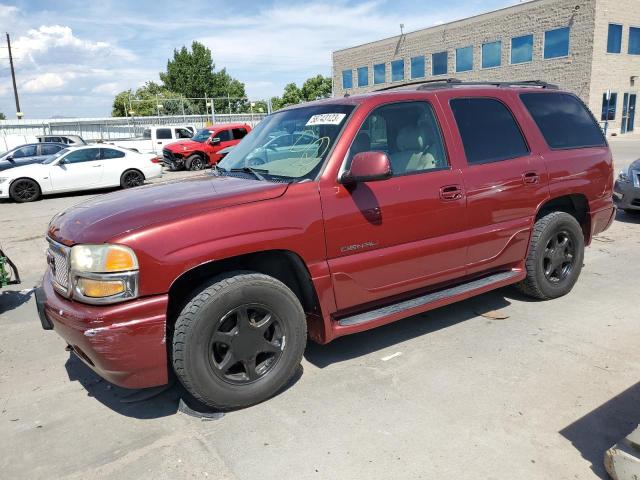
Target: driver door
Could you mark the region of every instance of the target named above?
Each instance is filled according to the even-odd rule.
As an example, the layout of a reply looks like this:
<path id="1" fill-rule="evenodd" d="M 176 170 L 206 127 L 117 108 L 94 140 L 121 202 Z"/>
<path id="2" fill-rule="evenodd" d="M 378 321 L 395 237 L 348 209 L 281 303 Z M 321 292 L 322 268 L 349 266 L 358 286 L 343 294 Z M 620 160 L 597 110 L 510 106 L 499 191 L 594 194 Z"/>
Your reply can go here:
<path id="1" fill-rule="evenodd" d="M 461 170 L 449 162 L 435 108 L 427 101 L 407 101 L 382 105 L 370 112 L 354 138 L 342 170 L 347 169 L 355 153 L 374 150 L 386 152 L 393 171 L 392 177 L 385 180 L 359 183 L 348 187 L 336 182 L 321 185 L 321 194 L 328 260 L 338 310 L 350 309 L 405 294 L 463 276 L 466 271 L 466 209 Z"/>
<path id="2" fill-rule="evenodd" d="M 210 147 L 209 158 L 210 164 L 214 164 L 218 162 L 222 157 L 217 153 L 221 150 L 235 144 L 232 137 L 231 130 L 227 129 L 216 131 L 212 136 L 210 142 Z M 219 141 L 215 140 L 219 138 Z"/>
<path id="3" fill-rule="evenodd" d="M 50 177 L 53 191 L 79 190 L 101 184 L 103 175 L 103 162 L 100 157 L 100 148 L 83 148 L 78 150 L 73 150 L 63 157 L 59 163 L 50 167 Z"/>

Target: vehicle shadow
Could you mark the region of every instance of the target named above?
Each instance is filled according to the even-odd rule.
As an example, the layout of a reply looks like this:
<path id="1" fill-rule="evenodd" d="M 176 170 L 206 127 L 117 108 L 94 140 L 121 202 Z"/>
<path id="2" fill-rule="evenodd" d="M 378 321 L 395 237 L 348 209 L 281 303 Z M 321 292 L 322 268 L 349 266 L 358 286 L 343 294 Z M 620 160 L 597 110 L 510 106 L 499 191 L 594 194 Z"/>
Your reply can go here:
<path id="1" fill-rule="evenodd" d="M 620 209 L 616 213 L 615 221 L 632 224 L 640 224 L 640 210 L 636 213 L 630 212 L 626 212 Z"/>
<path id="2" fill-rule="evenodd" d="M 323 368 L 332 364 L 352 359 L 382 350 L 396 344 L 441 330 L 483 314 L 505 308 L 511 304 L 508 298 L 521 300 L 520 295 L 514 287 L 505 287 L 470 299 L 397 321 L 390 324 L 359 333 L 341 337 L 326 345 L 319 345 L 311 341 L 308 342 L 305 354 L 306 360 L 319 368 Z M 526 297 L 522 295 L 522 300 L 533 300 Z"/>
<path id="3" fill-rule="evenodd" d="M 21 290 L 20 291 L 8 290 L 3 289 L 0 293 L 0 314 L 10 311 L 22 305 L 30 300 L 34 293 L 35 289 L 31 289 Z"/>
<path id="4" fill-rule="evenodd" d="M 603 463 L 605 451 L 631 432 L 640 422 L 640 381 L 591 412 L 564 428 L 559 433 L 573 444 L 584 459 L 590 462 L 592 471 L 601 478 L 605 479 L 609 478 Z"/>
<path id="5" fill-rule="evenodd" d="M 71 352 L 65 364 L 69 380 L 78 382 L 84 387 L 88 396 L 92 397 L 113 411 L 124 416 L 139 419 L 155 419 L 169 416 L 180 412 L 195 418 L 215 420 L 222 418 L 224 415 L 240 409 L 233 409 L 222 411 L 206 406 L 193 397 L 174 377 L 170 378 L 169 385 L 144 389 L 128 389 L 116 386 L 104 380 L 94 372 Z M 303 374 L 303 367 L 300 366 L 293 377 L 275 396 L 279 395 L 296 384 Z"/>

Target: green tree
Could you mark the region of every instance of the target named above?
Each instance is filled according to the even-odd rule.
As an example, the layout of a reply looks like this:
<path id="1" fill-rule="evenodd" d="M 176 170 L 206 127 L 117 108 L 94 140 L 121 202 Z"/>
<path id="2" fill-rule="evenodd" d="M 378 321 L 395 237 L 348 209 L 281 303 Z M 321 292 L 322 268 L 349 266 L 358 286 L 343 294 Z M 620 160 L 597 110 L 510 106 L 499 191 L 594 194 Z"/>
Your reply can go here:
<path id="1" fill-rule="evenodd" d="M 184 113 L 189 114 L 198 113 L 199 110 L 205 111 L 203 107 L 196 105 L 179 93 L 174 92 L 154 82 L 147 82 L 145 85 L 139 88 L 134 93 L 131 89 L 121 92 L 115 97 L 112 110 L 112 116 L 119 117 L 130 115 L 137 116 L 170 115 L 182 115 L 184 106 Z"/>
<path id="2" fill-rule="evenodd" d="M 317 75 L 307 79 L 300 88 L 294 83 L 290 83 L 285 86 L 282 97 L 272 97 L 271 101 L 273 111 L 278 110 L 287 106 L 297 104 L 302 102 L 311 101 L 331 96 L 332 88 L 332 82 L 330 77 L 325 77 L 321 75 Z"/>
<path id="3" fill-rule="evenodd" d="M 230 76 L 224 68 L 215 72 L 215 66 L 210 49 L 194 40 L 189 51 L 184 45 L 180 50 L 174 50 L 173 59 L 168 59 L 166 72 L 160 72 L 160 78 L 167 89 L 178 93 L 188 98 L 213 97 L 218 99 L 214 101 L 214 106 L 217 113 L 232 113 L 244 111 L 246 107 L 246 96 L 244 84 Z"/>

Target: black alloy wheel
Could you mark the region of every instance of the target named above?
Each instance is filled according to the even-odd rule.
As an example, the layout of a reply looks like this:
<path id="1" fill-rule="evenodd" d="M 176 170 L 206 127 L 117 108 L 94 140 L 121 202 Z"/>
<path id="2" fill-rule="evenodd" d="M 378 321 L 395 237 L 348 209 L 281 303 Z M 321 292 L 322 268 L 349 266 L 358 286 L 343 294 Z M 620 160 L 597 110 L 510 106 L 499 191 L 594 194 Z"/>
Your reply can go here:
<path id="1" fill-rule="evenodd" d="M 121 184 L 122 188 L 131 188 L 143 185 L 145 179 L 143 174 L 136 170 L 128 170 L 122 175 Z"/>
<path id="2" fill-rule="evenodd" d="M 35 201 L 40 195 L 40 189 L 37 183 L 33 180 L 26 178 L 15 180 L 11 185 L 10 190 L 10 195 L 13 200 L 20 203 Z"/>
<path id="3" fill-rule="evenodd" d="M 247 304 L 235 308 L 222 317 L 212 335 L 210 342 L 210 364 L 215 374 L 224 381 L 238 385 L 254 382 L 265 375 L 276 365 L 280 358 L 285 345 L 285 333 L 283 325 L 274 313 L 266 306 L 255 304 Z"/>
<path id="4" fill-rule="evenodd" d="M 571 275 L 575 260 L 575 245 L 571 238 L 571 234 L 565 230 L 561 230 L 549 238 L 545 248 L 542 261 L 545 276 L 551 283 L 559 283 L 567 279 Z"/>

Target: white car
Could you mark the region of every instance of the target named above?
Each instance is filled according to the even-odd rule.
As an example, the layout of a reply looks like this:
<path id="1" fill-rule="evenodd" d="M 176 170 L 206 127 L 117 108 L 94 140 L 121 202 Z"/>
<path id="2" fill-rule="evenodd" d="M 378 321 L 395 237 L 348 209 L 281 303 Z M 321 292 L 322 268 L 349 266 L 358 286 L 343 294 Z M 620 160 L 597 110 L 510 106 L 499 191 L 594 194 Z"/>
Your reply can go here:
<path id="1" fill-rule="evenodd" d="M 143 154 L 115 146 L 87 145 L 63 149 L 40 163 L 17 167 L 0 172 L 0 198 L 10 198 L 17 202 L 30 202 L 38 199 L 42 195 L 57 193 L 113 187 L 131 188 L 143 184 L 145 180 L 162 176 L 162 169 L 159 158 L 151 154 Z"/>

